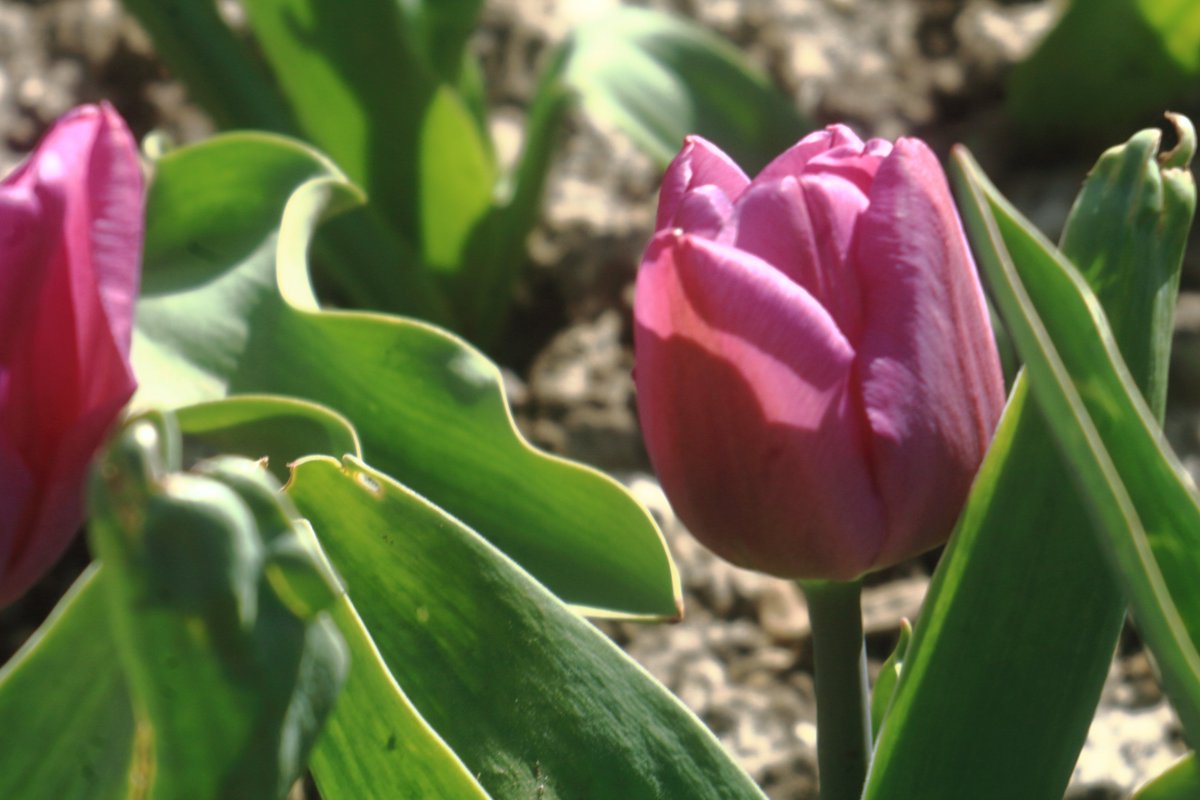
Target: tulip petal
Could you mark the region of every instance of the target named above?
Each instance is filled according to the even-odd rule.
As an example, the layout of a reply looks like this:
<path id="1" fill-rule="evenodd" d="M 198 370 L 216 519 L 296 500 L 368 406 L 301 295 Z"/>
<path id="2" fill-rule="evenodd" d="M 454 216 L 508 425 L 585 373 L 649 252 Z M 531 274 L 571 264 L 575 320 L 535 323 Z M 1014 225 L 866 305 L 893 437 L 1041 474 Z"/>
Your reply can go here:
<path id="1" fill-rule="evenodd" d="M 682 199 L 675 213 L 672 226 L 691 234 L 713 239 L 718 237 L 733 213 L 733 206 L 723 191 L 712 185 L 706 185 L 688 192 Z"/>
<path id="2" fill-rule="evenodd" d="M 37 196 L 29 187 L 6 184 L 0 185 L 0 253 L 3 260 L 0 264 L 0 326 L 6 331 L 18 331 L 25 328 L 35 305 L 28 299 L 37 295 L 45 276 L 42 270 L 25 268 L 26 265 L 37 264 L 45 259 L 48 243 L 44 237 L 31 236 L 27 233 L 34 229 L 41 214 L 41 205 Z M 17 343 L 17 336 L 10 335 L 0 336 L 0 365 L 6 364 Z"/>
<path id="3" fill-rule="evenodd" d="M 861 326 L 861 301 L 856 272 L 844 266 L 857 215 L 866 205 L 866 196 L 859 196 L 840 218 L 829 207 L 832 203 L 821 186 L 813 189 L 789 176 L 779 181 L 763 182 L 756 180 L 738 200 L 729 225 L 737 231 L 731 238 L 737 248 L 755 255 L 778 269 L 811 294 L 830 314 L 845 337 L 853 343 L 859 338 Z M 839 231 L 835 225 L 838 221 L 846 227 Z"/>
<path id="4" fill-rule="evenodd" d="M 21 317 L 1 320 L 7 348 L 0 366 L 0 464 L 6 476 L 28 476 L 18 517 L 9 505 L 0 519 L 0 606 L 17 597 L 58 557 L 74 535 L 82 519 L 83 484 L 90 459 L 136 386 L 128 361 L 134 304 L 140 273 L 143 184 L 133 140 L 114 111 L 106 106 L 81 108 L 63 117 L 46 135 L 30 158 L 0 186 L 6 200 L 24 195 L 37 199 L 26 207 L 19 262 L 10 261 L 6 250 L 1 264 L 4 286 L 19 285 L 32 292 L 22 297 Z"/>
<path id="5" fill-rule="evenodd" d="M 982 292 L 943 172 L 934 154 L 919 140 L 901 138 L 876 175 L 868 209 L 861 218 L 854 251 L 863 289 L 865 330 L 859 348 L 859 371 L 872 444 L 875 481 L 888 514 L 890 538 L 879 558 L 881 567 L 936 545 L 955 521 L 1005 401 L 1001 373 Z"/>
<path id="6" fill-rule="evenodd" d="M 90 234 L 90 244 L 98 292 L 114 342 L 127 360 L 131 344 L 134 310 L 140 283 L 140 258 L 144 230 L 143 205 L 144 187 L 135 143 L 130 133 L 114 110 L 106 103 L 98 109 L 104 123 L 97 132 L 88 179 L 87 192 L 92 207 Z"/>
<path id="7" fill-rule="evenodd" d="M 851 387 L 854 352 L 827 312 L 807 291 L 755 256 L 702 238 L 664 230 L 653 239 L 639 273 L 635 304 L 638 406 L 648 450 L 663 486 L 678 514 L 700 540 L 723 557 L 739 565 L 789 577 L 853 578 L 871 565 L 883 539 L 883 515 L 866 462 L 862 411 Z"/>
<path id="8" fill-rule="evenodd" d="M 4 432 L 0 429 L 0 565 L 9 563 L 20 523 L 25 514 L 35 487 L 31 476 L 12 446 L 4 440 Z M 5 586 L 9 583 L 5 568 L 0 566 L 0 608 L 4 605 Z M 0 376 L 0 401 L 4 391 L 2 376 Z"/>
<path id="9" fill-rule="evenodd" d="M 763 182 L 779 180 L 788 176 L 798 176 L 804 172 L 809 162 L 820 155 L 836 148 L 849 148 L 853 152 L 861 152 L 864 146 L 862 140 L 847 126 L 840 124 L 833 124 L 821 130 L 812 132 L 773 160 L 755 176 L 754 182 Z"/>
<path id="10" fill-rule="evenodd" d="M 676 215 L 687 194 L 703 186 L 713 186 L 732 201 L 749 185 L 749 179 L 737 164 L 717 146 L 697 135 L 691 135 L 686 138 L 682 149 L 668 167 L 663 179 L 657 213 L 656 230 L 677 227 L 688 227 L 676 221 Z"/>

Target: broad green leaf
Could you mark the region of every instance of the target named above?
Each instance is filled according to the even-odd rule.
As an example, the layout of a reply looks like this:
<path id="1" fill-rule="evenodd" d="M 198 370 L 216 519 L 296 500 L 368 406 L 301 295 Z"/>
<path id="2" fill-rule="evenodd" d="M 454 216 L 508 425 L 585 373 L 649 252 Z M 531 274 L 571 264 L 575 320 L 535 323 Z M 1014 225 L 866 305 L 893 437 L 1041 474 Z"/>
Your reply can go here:
<path id="1" fill-rule="evenodd" d="M 1153 115 L 1189 97 L 1195 99 L 1197 82 L 1200 78 L 1200 5 L 1193 0 L 1074 0 L 1035 52 L 1013 71 L 1008 88 L 1008 107 L 1019 128 L 1030 138 L 1074 145 L 1106 141 L 1110 135 L 1148 121 Z"/>
<path id="2" fill-rule="evenodd" d="M 1092 519 L 1072 484 L 1074 468 L 1065 463 L 1039 410 L 1032 405 L 1024 375 L 1017 381 L 958 526 L 934 574 L 880 737 L 864 798 L 879 800 L 895 797 L 1061 798 L 1088 731 L 1124 617 L 1124 600 L 1092 532 Z M 1174 251 L 1137 250 L 1128 243 L 1158 232 L 1162 219 L 1134 212 L 1132 201 L 1155 202 L 1155 194 L 1105 160 L 1084 188 L 1067 228 L 1073 230 L 1079 214 L 1088 216 L 1088 225 L 1112 231 L 1104 251 L 1090 250 L 1078 236 L 1065 241 L 1067 256 L 1088 261 L 1088 276 L 1102 284 L 1105 302 L 1137 297 L 1157 308 L 1159 291 L 1172 291 L 1181 262 L 1181 240 Z M 1119 342 L 1152 405 L 1160 407 L 1166 392 L 1164 365 L 1144 363 L 1145 358 L 1165 358 L 1165 351 L 1147 343 L 1170 334 L 1169 319 L 1135 304 L 1120 310 Z M 1136 145 L 1124 153 L 1146 185 L 1154 182 L 1154 154 Z M 930 760 L 930 751 L 954 755 Z"/>
<path id="3" fill-rule="evenodd" d="M 345 596 L 332 608 L 331 612 L 350 650 L 350 674 L 312 756 L 312 770 L 325 800 L 391 800 L 396 797 L 486 799 L 488 795 L 454 753 L 418 713 L 393 678 L 361 620 Z"/>
<path id="4" fill-rule="evenodd" d="M 1140 631 L 1154 655 L 1165 687 L 1191 740 L 1200 741 L 1200 536 L 1200 496 L 1168 445 L 1115 347 L 1102 310 L 1076 270 L 1053 246 L 1041 239 L 993 188 L 964 150 L 956 155 L 957 172 L 967 197 L 966 220 L 998 304 L 1029 373 L 1031 389 L 1089 507 L 1098 539 L 1130 603 Z"/>
<path id="5" fill-rule="evenodd" d="M 303 456 L 315 454 L 361 454 L 357 434 L 347 420 L 331 410 L 317 404 L 290 397 L 244 395 L 178 408 L 176 415 L 180 428 L 194 447 L 203 447 L 202 455 L 239 454 L 251 458 L 266 458 L 268 467 L 283 481 L 290 475 L 287 465 Z"/>
<path id="6" fill-rule="evenodd" d="M 302 550 L 289 547 L 288 595 L 279 592 L 270 572 L 277 544 L 289 541 L 295 512 L 268 473 L 252 461 L 230 481 L 217 469 L 206 474 L 177 472 L 165 454 L 179 448 L 162 442 L 170 425 L 137 418 L 117 435 L 98 463 L 90 489 L 89 542 L 106 567 L 99 580 L 107 595 L 110 627 L 133 702 L 138 738 L 131 772 L 154 800 L 218 800 L 231 797 L 283 798 L 304 771 L 310 750 L 347 674 L 347 653 L 336 626 L 321 607 L 332 601 L 334 586 L 328 586 L 321 599 L 300 608 L 290 601 Z M 311 575 L 328 574 L 315 562 L 308 567 Z M 314 595 L 301 586 L 300 595 L 310 601 Z"/>
<path id="7" fill-rule="evenodd" d="M 575 92 L 587 112 L 619 126 L 663 166 L 677 153 L 686 134 L 700 134 L 717 143 L 751 174 L 796 141 L 807 129 L 790 99 L 773 87 L 766 77 L 749 67 L 742 55 L 729 43 L 686 20 L 655 11 L 633 8 L 623 8 L 582 22 L 565 45 L 568 52 L 560 63 L 563 82 Z"/>
<path id="8" fill-rule="evenodd" d="M 1188 753 L 1165 772 L 1136 790 L 1131 800 L 1191 800 L 1200 795 L 1200 769 L 1197 765 L 1195 753 Z"/>
<path id="9" fill-rule="evenodd" d="M 653 519 L 617 484 L 598 472 L 534 451 L 516 431 L 507 409 L 497 368 L 464 342 L 424 323 L 372 314 L 318 311 L 306 275 L 305 248 L 327 201 L 342 203 L 352 200 L 335 168 L 301 145 L 263 136 L 230 135 L 162 157 L 148 201 L 148 235 L 134 346 L 134 363 L 141 382 L 136 407 L 175 407 L 237 394 L 284 394 L 320 403 L 344 415 L 358 431 L 365 455 L 376 465 L 483 534 L 570 603 L 590 610 L 646 617 L 673 617 L 678 615 L 679 581 Z"/>
<path id="10" fill-rule="evenodd" d="M 313 525 L 329 557 L 346 580 L 349 596 L 393 676 L 420 712 L 494 798 L 660 797 L 709 798 L 761 797 L 759 790 L 722 750 L 712 734 L 674 698 L 596 629 L 578 617 L 503 554 L 460 523 L 385 475 L 355 459 L 314 458 L 298 463 L 287 491 Z"/>
<path id="11" fill-rule="evenodd" d="M 134 719 L 130 698 L 117 662 L 97 569 L 92 567 L 76 583 L 22 649 L 0 671 L 0 738 L 4 755 L 4 769 L 0 770 L 0 797 L 35 800 L 125 800 L 138 784 L 130 782 L 134 743 Z"/>

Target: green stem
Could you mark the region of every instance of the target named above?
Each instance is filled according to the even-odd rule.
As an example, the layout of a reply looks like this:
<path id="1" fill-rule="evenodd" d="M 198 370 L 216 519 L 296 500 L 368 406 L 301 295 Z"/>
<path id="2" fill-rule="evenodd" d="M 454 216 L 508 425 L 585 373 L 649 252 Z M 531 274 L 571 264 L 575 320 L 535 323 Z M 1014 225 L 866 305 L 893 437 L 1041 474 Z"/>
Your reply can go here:
<path id="1" fill-rule="evenodd" d="M 857 800 L 861 797 L 871 748 L 870 704 L 861 611 L 861 582 L 801 581 L 800 585 L 806 597 L 813 635 L 815 683 L 817 700 L 818 758 L 821 800 Z"/>

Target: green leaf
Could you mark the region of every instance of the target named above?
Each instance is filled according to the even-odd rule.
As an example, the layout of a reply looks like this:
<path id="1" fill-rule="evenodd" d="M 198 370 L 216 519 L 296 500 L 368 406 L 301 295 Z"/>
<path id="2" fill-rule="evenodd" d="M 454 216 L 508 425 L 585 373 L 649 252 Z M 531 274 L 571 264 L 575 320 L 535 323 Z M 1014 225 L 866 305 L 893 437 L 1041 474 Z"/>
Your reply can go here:
<path id="1" fill-rule="evenodd" d="M 908 619 L 901 619 L 899 637 L 895 647 L 880 669 L 871 692 L 871 702 L 872 738 L 877 740 L 879 732 L 886 717 L 895 688 L 903 668 L 903 664 L 912 634 L 912 627 Z"/>
<path id="2" fill-rule="evenodd" d="M 1180 263 L 1196 208 L 1195 185 L 1187 167 L 1195 148 L 1195 134 L 1190 122 L 1180 115 L 1166 115 L 1179 130 L 1180 144 L 1172 151 L 1159 155 L 1162 136 L 1156 129 L 1141 131 L 1124 144 L 1105 151 L 1076 199 L 1062 236 L 1061 248 L 1091 286 L 1103 308 L 1130 373 L 1139 387 L 1166 387 L 1180 272 Z M 1155 416 L 1161 420 L 1165 409 L 1166 391 L 1145 395 Z M 1126 276 L 1137 273 L 1139 279 L 1131 283 Z"/>
<path id="3" fill-rule="evenodd" d="M 383 474 L 354 459 L 313 458 L 297 464 L 287 491 L 318 533 L 326 552 L 346 581 L 350 597 L 397 683 L 488 791 L 496 798 L 657 797 L 702 798 L 762 797 L 760 793 L 696 718 L 596 629 L 575 615 L 503 554 L 451 517 Z"/>
<path id="4" fill-rule="evenodd" d="M 175 77 L 186 84 L 193 99 L 208 111 L 218 124 L 228 127 L 258 128 L 285 133 L 292 133 L 296 129 L 290 111 L 271 79 L 238 36 L 233 33 L 220 17 L 215 0 L 122 0 L 122 5 L 145 29 L 156 43 L 158 53 Z"/>
<path id="5" fill-rule="evenodd" d="M 1078 273 L 1055 248 L 1039 238 L 988 182 L 964 150 L 955 159 L 968 200 L 966 220 L 1000 309 L 1029 372 L 1031 389 L 1088 505 L 1099 542 L 1132 607 L 1134 618 L 1159 667 L 1164 684 L 1190 740 L 1200 741 L 1200 581 L 1200 497 L 1168 445 L 1113 343 L 1103 312 Z"/>
<path id="6" fill-rule="evenodd" d="M 312 770 L 325 800 L 389 800 L 396 797 L 433 798 L 488 798 L 487 794 L 455 754 L 419 714 L 390 673 L 369 634 L 350 602 L 343 596 L 331 612 L 349 648 L 351 659 L 350 674 L 311 759 Z"/>
<path id="7" fill-rule="evenodd" d="M 254 35 L 306 138 L 333 159 L 369 195 L 372 205 L 413 245 L 426 264 L 438 270 L 456 267 L 466 236 L 489 207 L 496 180 L 495 168 L 476 122 L 451 84 L 443 84 L 415 50 L 415 43 L 402 33 L 403 15 L 395 0 L 363 0 L 340 7 L 316 0 L 252 0 L 245 5 Z M 446 30 L 442 13 L 427 18 L 438 32 Z"/>
<path id="8" fill-rule="evenodd" d="M 168 461 L 179 445 L 162 440 L 172 434 L 168 420 L 136 419 L 118 434 L 100 459 L 90 489 L 89 541 L 106 567 L 99 580 L 107 593 L 110 627 L 133 700 L 138 734 L 132 770 L 156 800 L 244 797 L 283 798 L 305 769 L 309 752 L 345 678 L 348 654 L 332 620 L 320 610 L 329 600 L 310 602 L 299 613 L 268 573 L 277 542 L 288 540 L 295 512 L 267 472 L 248 460 L 229 480 L 231 465 L 196 473 L 181 473 Z M 311 562 L 308 572 L 319 579 L 296 583 L 301 554 L 293 547 L 287 589 L 312 601 L 312 588 L 330 573 Z M 329 584 L 323 596 L 331 599 L 337 588 Z"/>
<path id="9" fill-rule="evenodd" d="M 443 324 L 451 323 L 450 308 L 421 263 L 415 197 L 419 113 L 431 99 L 437 85 L 428 69 L 413 61 L 411 40 L 402 38 L 395 5 L 386 2 L 346 7 L 368 16 L 351 18 L 340 10 L 338 23 L 323 32 L 320 49 L 309 48 L 314 40 L 297 26 L 314 12 L 303 3 L 287 6 L 267 0 L 246 3 L 244 7 L 265 21 L 262 32 L 286 68 L 282 75 L 258 57 L 220 19 L 213 0 L 126 0 L 125 5 L 154 38 L 159 52 L 200 103 L 223 127 L 269 131 L 309 137 L 333 153 L 379 201 L 343 216 L 324 230 L 315 248 L 322 264 L 321 277 L 338 297 L 358 305 L 413 314 Z M 354 41 L 339 39 L 350 26 L 374 31 L 366 38 L 371 48 L 357 49 Z M 370 59 L 381 53 L 374 66 L 395 78 L 390 81 L 376 81 Z M 322 61 L 324 55 L 347 58 L 344 64 Z M 482 135 L 463 135 L 468 143 Z"/>
<path id="10" fill-rule="evenodd" d="M 398 0 L 398 5 L 408 21 L 404 28 L 428 65 L 443 81 L 452 85 L 459 85 L 466 54 L 466 46 L 476 27 L 484 0 Z"/>
<path id="11" fill-rule="evenodd" d="M 343 203 L 353 199 L 335 168 L 302 145 L 264 136 L 230 135 L 162 157 L 148 201 L 148 235 L 134 346 L 134 363 L 141 385 L 134 406 L 171 408 L 235 394 L 284 394 L 320 403 L 343 414 L 354 425 L 372 462 L 484 535 L 571 604 L 598 612 L 660 618 L 678 616 L 678 578 L 653 519 L 618 484 L 597 472 L 535 451 L 517 432 L 507 409 L 497 368 L 464 342 L 425 323 L 370 314 L 318 311 L 306 275 L 305 248 L 327 201 Z"/>
<path id="12" fill-rule="evenodd" d="M 1051 143 L 1070 144 L 1102 142 L 1190 96 L 1194 98 L 1200 71 L 1200 5 L 1191 0 L 1075 0 L 1035 52 L 1013 71 L 1008 85 L 1008 109 L 1020 129 L 1029 137 Z"/>
<path id="13" fill-rule="evenodd" d="M 1124 599 L 1094 537 L 1089 511 L 1072 486 L 1074 467 L 1065 463 L 1039 410 L 1030 405 L 1028 379 L 1020 376 L 956 530 L 934 574 L 879 741 L 864 798 L 875 800 L 894 797 L 1061 798 L 1090 725 L 1124 617 Z M 1122 298 L 1137 298 L 1156 307 L 1176 284 L 1182 251 L 1149 250 L 1129 244 L 1159 234 L 1163 218 L 1135 212 L 1131 202 L 1153 203 L 1171 193 L 1154 193 L 1154 156 L 1136 138 L 1123 168 L 1106 156 L 1085 187 L 1066 229 L 1078 231 L 1078 215 L 1087 215 L 1089 228 L 1106 231 L 1104 250 L 1086 248 L 1082 237 L 1070 236 L 1067 255 L 1088 262 L 1088 275 L 1105 286 L 1102 296 L 1118 310 Z M 1149 308 L 1129 304 L 1116 314 L 1123 320 L 1117 334 L 1151 404 L 1160 407 L 1166 391 L 1164 364 L 1145 364 L 1145 358 L 1165 358 L 1164 350 L 1146 343 L 1170 334 L 1169 319 Z M 929 751 L 954 755 L 930 760 Z"/>
<path id="14" fill-rule="evenodd" d="M 0 794 L 7 797 L 95 800 L 123 800 L 128 797 L 131 758 L 135 749 L 132 705 L 109 624 L 102 587 L 104 571 L 93 567 L 80 579 L 22 651 L 0 671 L 0 720 L 19 721 L 23 737 L 8 744 L 6 752 L 15 759 L 23 742 L 30 753 L 0 772 Z M 329 610 L 345 637 L 351 659 L 349 676 L 312 756 L 328 798 L 390 798 L 399 793 L 417 797 L 486 797 L 455 756 L 420 717 L 392 679 L 344 595 Z M 310 414 L 298 400 L 238 397 L 180 410 L 184 432 L 193 424 L 199 431 L 223 419 L 242 419 L 262 410 L 261 424 L 274 428 L 273 414 L 310 422 Z M 296 432 L 317 431 L 319 435 L 307 442 L 315 447 L 330 429 L 301 423 Z M 194 692 L 184 692 L 180 702 L 196 701 L 202 708 L 208 699 Z M 277 556 L 283 536 L 272 539 Z M 139 771 L 138 780 L 143 784 L 147 775 Z M 269 580 L 272 564 L 264 569 Z"/>
<path id="15" fill-rule="evenodd" d="M 1190 800 L 1200 795 L 1200 769 L 1197 765 L 1195 753 L 1190 753 L 1180 759 L 1166 771 L 1139 788 L 1134 794 L 1131 800 Z"/>
<path id="16" fill-rule="evenodd" d="M 581 23 L 566 44 L 567 54 L 561 63 L 563 82 L 576 92 L 586 112 L 619 126 L 663 166 L 677 153 L 686 134 L 699 134 L 717 143 L 751 174 L 793 143 L 808 129 L 790 99 L 773 87 L 765 76 L 749 67 L 740 53 L 728 42 L 681 18 L 645 9 L 623 8 Z"/>
<path id="17" fill-rule="evenodd" d="M 344 417 L 321 405 L 291 397 L 243 395 L 184 407 L 175 411 L 179 426 L 200 457 L 219 454 L 238 454 L 253 459 L 266 459 L 268 468 L 282 481 L 290 475 L 287 465 L 303 456 L 314 454 L 361 454 L 357 434 Z"/>
<path id="18" fill-rule="evenodd" d="M 113 645 L 97 569 L 93 567 L 81 577 L 17 655 L 0 669 L 0 719 L 7 734 L 4 738 L 5 769 L 0 770 L 0 796 L 33 800 L 126 800 L 134 787 L 130 768 L 134 750 L 134 718 L 130 699 Z"/>

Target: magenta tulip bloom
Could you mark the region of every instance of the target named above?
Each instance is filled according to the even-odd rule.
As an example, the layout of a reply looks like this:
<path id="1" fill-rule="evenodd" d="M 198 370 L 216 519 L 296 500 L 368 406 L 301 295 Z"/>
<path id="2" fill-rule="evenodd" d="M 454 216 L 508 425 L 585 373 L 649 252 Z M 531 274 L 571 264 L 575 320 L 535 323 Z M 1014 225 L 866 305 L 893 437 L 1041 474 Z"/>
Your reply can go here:
<path id="1" fill-rule="evenodd" d="M 750 180 L 723 152 L 701 138 L 691 136 L 664 176 L 655 234 L 638 275 L 635 309 L 637 403 L 647 448 L 664 490 L 684 523 L 707 546 L 734 564 L 789 578 L 847 580 L 923 552 L 948 538 L 1005 402 L 1002 378 L 982 291 L 943 172 L 929 147 L 917 139 L 863 141 L 842 125 L 807 136 Z"/>
<path id="2" fill-rule="evenodd" d="M 0 184 L 0 607 L 18 598 L 58 558 L 82 523 L 84 483 L 90 460 L 136 387 L 129 363 L 133 309 L 139 285 L 144 193 L 136 146 L 123 121 L 110 106 L 77 108 L 57 122 L 30 157 Z"/>

